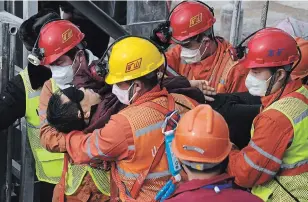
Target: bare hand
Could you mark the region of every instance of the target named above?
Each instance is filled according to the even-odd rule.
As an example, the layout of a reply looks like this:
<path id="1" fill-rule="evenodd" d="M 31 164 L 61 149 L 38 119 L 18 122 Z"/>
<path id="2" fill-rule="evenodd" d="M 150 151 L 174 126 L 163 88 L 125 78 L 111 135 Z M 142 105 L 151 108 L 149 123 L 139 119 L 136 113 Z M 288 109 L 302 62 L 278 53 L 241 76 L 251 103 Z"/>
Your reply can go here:
<path id="1" fill-rule="evenodd" d="M 90 113 L 91 107 L 100 103 L 101 101 L 100 95 L 94 92 L 93 90 L 89 89 L 80 88 L 79 90 L 83 91 L 84 93 L 84 97 L 80 104 L 83 110 L 84 114 L 89 113 Z"/>
<path id="2" fill-rule="evenodd" d="M 214 88 L 210 87 L 209 82 L 205 80 L 190 80 L 190 83 L 192 87 L 196 87 L 200 89 L 203 93 L 206 101 L 214 101 L 214 98 L 210 97 L 217 94 L 216 93 L 216 92 Z"/>

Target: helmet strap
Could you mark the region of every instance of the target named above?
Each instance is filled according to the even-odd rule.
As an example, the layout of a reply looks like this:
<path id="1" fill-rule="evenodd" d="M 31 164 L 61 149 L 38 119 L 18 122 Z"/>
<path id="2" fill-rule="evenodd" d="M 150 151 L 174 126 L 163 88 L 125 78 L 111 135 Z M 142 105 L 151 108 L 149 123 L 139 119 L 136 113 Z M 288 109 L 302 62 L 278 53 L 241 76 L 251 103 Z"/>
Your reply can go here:
<path id="1" fill-rule="evenodd" d="M 133 90 L 134 92 L 134 87 L 136 83 L 134 81 L 136 80 L 134 80 L 130 82 L 130 86 L 128 90 L 129 100 L 130 105 L 131 103 L 136 96 L 137 94 L 137 92 L 134 93 Z"/>
<path id="2" fill-rule="evenodd" d="M 287 82 L 290 76 L 290 72 L 287 72 L 287 75 L 284 81 L 283 85 L 279 94 L 271 104 L 272 104 L 278 100 L 279 100 L 279 99 L 284 91 L 287 84 Z"/>
<path id="3" fill-rule="evenodd" d="M 275 83 L 275 79 L 277 78 L 275 78 L 277 71 L 275 71 L 275 73 L 271 76 L 270 80 L 269 85 L 265 94 L 265 96 L 268 96 L 270 94 L 273 87 Z"/>
<path id="4" fill-rule="evenodd" d="M 284 69 L 285 70 L 287 74 L 284 80 L 283 85 L 279 94 L 274 100 L 271 104 L 272 104 L 278 100 L 279 100 L 279 99 L 284 91 L 288 81 L 290 77 L 291 73 L 294 68 L 292 70 L 292 65 L 291 64 L 287 65 Z M 266 97 L 269 94 L 272 89 L 273 85 L 273 83 L 271 86 L 271 81 L 270 82 L 269 87 L 266 93 Z M 272 80 L 273 77 L 275 77 L 277 70 L 272 77 L 271 79 Z M 269 90 L 270 87 L 270 92 Z"/>
<path id="5" fill-rule="evenodd" d="M 166 74 L 167 68 L 167 60 L 166 56 L 162 51 L 162 53 L 164 57 L 164 61 L 165 59 L 164 64 L 164 68 L 162 76 L 160 82 L 160 89 L 163 89 L 163 81 Z"/>

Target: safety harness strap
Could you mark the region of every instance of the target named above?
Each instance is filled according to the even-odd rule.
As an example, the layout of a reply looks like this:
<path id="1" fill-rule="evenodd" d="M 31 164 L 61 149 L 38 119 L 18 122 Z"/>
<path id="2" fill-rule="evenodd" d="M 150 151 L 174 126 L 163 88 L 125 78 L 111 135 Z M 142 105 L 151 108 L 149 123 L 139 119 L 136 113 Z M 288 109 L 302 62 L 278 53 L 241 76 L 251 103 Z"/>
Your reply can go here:
<path id="1" fill-rule="evenodd" d="M 165 140 L 163 139 L 162 143 L 161 143 L 155 156 L 154 157 L 152 162 L 148 169 L 147 169 L 139 175 L 134 184 L 130 192 L 132 198 L 136 199 L 138 196 L 142 186 L 147 176 L 153 168 L 154 168 L 158 165 L 162 158 L 165 152 L 165 146 L 164 142 Z M 147 102 L 143 104 L 142 105 L 142 106 L 146 106 L 156 110 L 160 112 L 166 116 L 169 112 L 171 112 L 175 110 L 175 102 L 174 98 L 170 95 L 167 96 L 168 100 L 168 109 L 154 102 Z"/>

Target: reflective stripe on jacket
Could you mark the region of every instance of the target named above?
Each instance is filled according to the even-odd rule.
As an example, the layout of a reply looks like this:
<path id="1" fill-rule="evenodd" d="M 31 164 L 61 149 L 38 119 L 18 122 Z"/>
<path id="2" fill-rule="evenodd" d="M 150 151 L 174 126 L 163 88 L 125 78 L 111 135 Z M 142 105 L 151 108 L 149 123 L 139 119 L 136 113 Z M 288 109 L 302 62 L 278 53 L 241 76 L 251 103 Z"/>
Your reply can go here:
<path id="1" fill-rule="evenodd" d="M 165 118 L 163 113 L 149 107 L 144 106 L 142 104 L 138 105 L 130 106 L 120 112 L 120 114 L 126 117 L 130 124 L 132 129 L 134 141 L 134 145 L 129 146 L 135 152 L 133 158 L 129 160 L 124 160 L 116 162 L 117 166 L 117 170 L 115 174 L 115 181 L 120 191 L 120 196 L 123 201 L 132 200 L 129 196 L 129 192 L 132 188 L 133 184 L 140 173 L 148 169 L 151 164 L 156 153 L 164 138 L 161 127 Z M 146 179 L 136 200 L 139 201 L 153 201 L 157 193 L 165 184 L 169 179 L 171 175 L 169 172 L 167 159 L 165 153 L 159 164 L 154 168 L 150 172 L 146 177 Z M 194 108 L 194 104 L 188 99 L 184 95 L 172 94 L 176 102 L 178 102 L 190 108 L 190 109 Z M 157 103 L 166 108 L 167 107 L 166 97 L 160 97 L 151 101 Z M 189 110 L 177 104 L 175 108 L 181 115 Z"/>
<path id="2" fill-rule="evenodd" d="M 252 142 L 249 144 L 264 156 L 280 165 L 280 169 L 279 172 L 272 171 L 268 169 L 260 167 L 251 161 L 247 155 L 246 158 L 246 162 L 252 167 L 274 177 L 276 176 L 280 183 L 291 193 L 301 201 L 308 201 L 308 190 L 307 186 L 308 182 L 308 172 L 304 172 L 296 175 L 287 174 L 289 170 L 298 168 L 307 164 L 308 164 L 308 154 L 307 150 L 308 146 L 308 90 L 303 85 L 303 87 L 272 104 L 263 111 L 266 111 L 272 109 L 279 111 L 289 119 L 293 127 L 294 132 L 294 136 L 287 149 L 284 154 L 284 156 L 281 160 L 262 150 L 263 149 Z M 252 193 L 260 197 L 265 201 L 294 201 L 284 189 L 274 180 L 271 180 L 263 184 L 253 187 Z M 254 130 L 252 126 L 252 137 L 254 133 Z"/>

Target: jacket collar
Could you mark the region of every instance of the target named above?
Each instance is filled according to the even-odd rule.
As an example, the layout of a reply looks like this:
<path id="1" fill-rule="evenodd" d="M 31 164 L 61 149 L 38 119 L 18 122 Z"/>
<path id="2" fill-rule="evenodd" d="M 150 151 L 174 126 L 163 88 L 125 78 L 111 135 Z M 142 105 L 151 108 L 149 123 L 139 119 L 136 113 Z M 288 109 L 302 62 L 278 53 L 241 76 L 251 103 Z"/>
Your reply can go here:
<path id="1" fill-rule="evenodd" d="M 286 86 L 280 98 L 278 99 L 280 99 L 293 92 L 299 89 L 302 85 L 301 80 L 296 80 L 289 82 Z M 278 96 L 279 96 L 281 89 L 276 92 L 267 96 L 261 98 L 262 106 L 262 110 L 268 107 L 277 97 Z"/>
<path id="2" fill-rule="evenodd" d="M 167 96 L 168 95 L 168 91 L 165 88 L 161 89 L 159 85 L 156 85 L 154 88 L 137 98 L 130 106 L 136 106 L 141 104 L 155 99 L 163 96 Z"/>

